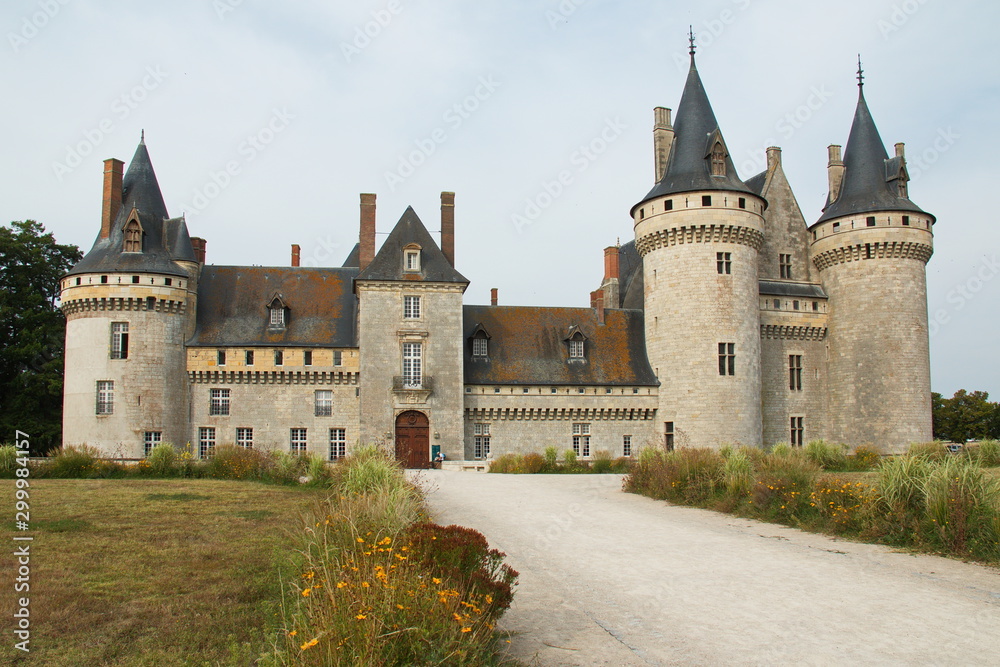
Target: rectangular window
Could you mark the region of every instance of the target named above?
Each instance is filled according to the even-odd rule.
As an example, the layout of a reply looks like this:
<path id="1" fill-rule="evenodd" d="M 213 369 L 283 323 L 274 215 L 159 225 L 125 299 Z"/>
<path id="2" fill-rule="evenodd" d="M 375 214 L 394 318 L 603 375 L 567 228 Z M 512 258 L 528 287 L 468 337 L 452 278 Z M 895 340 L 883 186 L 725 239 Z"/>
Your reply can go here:
<path id="1" fill-rule="evenodd" d="M 711 206 L 712 204 L 712 197 L 709 195 L 703 195 L 702 198 L 702 206 Z"/>
<path id="2" fill-rule="evenodd" d="M 101 415 L 108 415 L 113 414 L 114 402 L 114 381 L 97 381 L 96 414 Z"/>
<path id="3" fill-rule="evenodd" d="M 162 432 L 144 432 L 144 457 L 148 457 L 155 446 L 159 445 L 162 440 Z"/>
<path id="4" fill-rule="evenodd" d="M 274 365 L 279 366 L 283 365 L 283 350 L 274 350 Z"/>
<path id="5" fill-rule="evenodd" d="M 307 451 L 307 428 L 292 428 L 290 431 L 290 451 L 293 453 L 303 453 Z"/>
<path id="6" fill-rule="evenodd" d="M 908 215 L 904 215 L 903 217 L 902 215 L 902 225 L 905 226 L 909 226 L 910 224 L 910 219 Z"/>
<path id="7" fill-rule="evenodd" d="M 794 416 L 790 418 L 790 444 L 794 447 L 800 447 L 803 445 L 804 425 L 804 417 L 798 416 Z"/>
<path id="8" fill-rule="evenodd" d="M 632 435 L 623 435 L 622 455 L 627 457 L 632 455 Z"/>
<path id="9" fill-rule="evenodd" d="M 343 355 L 342 351 L 338 351 L 334 351 L 333 355 L 334 361 L 334 366 L 343 366 Z"/>
<path id="10" fill-rule="evenodd" d="M 404 319 L 420 319 L 420 296 L 403 296 L 403 315 Z"/>
<path id="11" fill-rule="evenodd" d="M 111 326 L 111 359 L 126 359 L 128 355 L 129 324 L 126 322 L 113 322 Z"/>
<path id="12" fill-rule="evenodd" d="M 315 416 L 332 416 L 332 390 L 316 390 L 315 393 L 314 400 Z"/>
<path id="13" fill-rule="evenodd" d="M 490 424 L 486 423 L 476 423 L 474 426 L 474 458 L 478 460 L 488 458 L 490 454 L 490 442 L 491 438 L 490 431 Z"/>
<path id="14" fill-rule="evenodd" d="M 217 350 L 217 365 L 222 366 L 226 365 L 226 350 Z"/>
<path id="15" fill-rule="evenodd" d="M 404 267 L 405 271 L 420 271 L 419 255 L 420 256 L 419 250 L 405 250 Z"/>
<path id="16" fill-rule="evenodd" d="M 572 426 L 572 435 L 573 450 L 578 456 L 585 457 L 590 457 L 590 423 L 574 423 Z"/>
<path id="17" fill-rule="evenodd" d="M 329 431 L 329 458 L 332 462 L 346 457 L 346 429 L 342 428 L 331 428 Z"/>
<path id="18" fill-rule="evenodd" d="M 780 300 L 778 299 L 774 299 L 773 302 L 773 306 L 776 310 L 780 309 Z"/>
<path id="19" fill-rule="evenodd" d="M 725 274 L 731 274 L 731 253 L 727 252 L 717 252 L 717 271 L 720 275 Z"/>
<path id="20" fill-rule="evenodd" d="M 199 433 L 198 444 L 199 458 L 204 459 L 211 457 L 213 455 L 216 444 L 216 429 L 213 427 L 199 427 Z"/>
<path id="21" fill-rule="evenodd" d="M 872 227 L 876 226 L 876 218 L 873 216 L 868 216 L 866 219 L 866 223 L 868 227 Z"/>
<path id="22" fill-rule="evenodd" d="M 789 355 L 789 386 L 791 391 L 802 391 L 802 355 Z"/>
<path id="23" fill-rule="evenodd" d="M 798 300 L 793 300 L 793 310 L 799 310 L 799 307 L 800 305 Z"/>
<path id="24" fill-rule="evenodd" d="M 254 366 L 254 350 L 246 350 L 245 353 L 245 366 Z"/>
<path id="25" fill-rule="evenodd" d="M 253 428 L 247 427 L 240 427 L 236 429 L 236 442 L 237 446 L 247 449 L 253 449 Z"/>
<path id="26" fill-rule="evenodd" d="M 171 286 L 172 284 L 172 279 L 170 278 L 165 278 L 164 281 L 164 285 L 167 286 Z"/>
<path id="27" fill-rule="evenodd" d="M 792 279 L 791 254 L 779 254 L 779 275 L 781 279 Z"/>
<path id="28" fill-rule="evenodd" d="M 473 338 L 473 356 L 480 357 L 486 357 L 488 353 L 488 339 L 482 336 Z"/>
<path id="29" fill-rule="evenodd" d="M 674 422 L 670 422 L 664 422 L 664 432 L 665 438 L 664 443 L 666 451 L 674 451 L 674 441 L 675 437 Z"/>
<path id="30" fill-rule="evenodd" d="M 731 376 L 735 375 L 735 343 L 718 343 L 718 358 L 719 374 L 724 376 L 727 375 Z"/>
<path id="31" fill-rule="evenodd" d="M 819 310 L 818 306 L 818 302 L 814 301 L 813 303 L 812 301 L 812 309 L 813 311 L 817 311 Z"/>
<path id="32" fill-rule="evenodd" d="M 673 209 L 673 201 L 671 200 L 666 200 L 665 203 L 664 209 L 665 211 L 669 211 Z"/>
<path id="33" fill-rule="evenodd" d="M 215 416 L 228 416 L 230 413 L 230 389 L 223 389 L 215 388 L 210 390 L 210 409 L 209 414 Z"/>
<path id="34" fill-rule="evenodd" d="M 569 340 L 569 354 L 570 358 L 584 358 L 584 341 L 580 340 Z"/>
<path id="35" fill-rule="evenodd" d="M 313 354 L 311 350 L 307 350 L 303 352 L 303 366 L 311 366 L 313 362 Z"/>
<path id="36" fill-rule="evenodd" d="M 746 208 L 746 199 L 742 197 L 738 198 L 738 204 L 739 208 L 744 209 Z"/>
<path id="37" fill-rule="evenodd" d="M 402 370 L 404 388 L 420 388 L 422 385 L 422 345 L 419 343 L 404 343 L 403 347 Z"/>
<path id="38" fill-rule="evenodd" d="M 284 325 L 284 308 L 279 307 L 275 307 L 270 309 L 270 325 L 275 326 L 280 326 Z"/>
<path id="39" fill-rule="evenodd" d="M 832 229 L 834 233 L 835 233 L 840 231 L 840 224 L 842 223 L 837 222 L 832 224 Z"/>

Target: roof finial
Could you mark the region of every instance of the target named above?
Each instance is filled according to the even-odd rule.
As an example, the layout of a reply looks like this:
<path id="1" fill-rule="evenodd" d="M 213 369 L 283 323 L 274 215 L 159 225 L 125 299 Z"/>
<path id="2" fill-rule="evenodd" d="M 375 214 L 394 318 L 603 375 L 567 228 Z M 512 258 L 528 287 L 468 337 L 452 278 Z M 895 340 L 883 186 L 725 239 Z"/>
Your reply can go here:
<path id="1" fill-rule="evenodd" d="M 141 129 L 141 133 L 140 144 L 143 145 L 144 145 L 144 129 Z"/>
<path id="2" fill-rule="evenodd" d="M 857 76 L 859 88 L 863 87 L 864 78 L 860 54 L 858 54 L 858 69 Z"/>
<path id="3" fill-rule="evenodd" d="M 695 43 L 695 39 L 693 31 L 693 27 L 689 24 L 689 52 L 693 59 L 696 50 Z"/>

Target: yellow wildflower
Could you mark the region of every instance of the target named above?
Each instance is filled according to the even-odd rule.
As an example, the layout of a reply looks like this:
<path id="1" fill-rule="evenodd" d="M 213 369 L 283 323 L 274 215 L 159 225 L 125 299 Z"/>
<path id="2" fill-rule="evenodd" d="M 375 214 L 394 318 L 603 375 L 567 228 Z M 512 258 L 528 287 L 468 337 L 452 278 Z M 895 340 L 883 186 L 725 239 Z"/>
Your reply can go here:
<path id="1" fill-rule="evenodd" d="M 318 638 L 314 638 L 308 642 L 302 644 L 300 648 L 304 651 L 311 647 L 316 645 L 318 642 Z"/>

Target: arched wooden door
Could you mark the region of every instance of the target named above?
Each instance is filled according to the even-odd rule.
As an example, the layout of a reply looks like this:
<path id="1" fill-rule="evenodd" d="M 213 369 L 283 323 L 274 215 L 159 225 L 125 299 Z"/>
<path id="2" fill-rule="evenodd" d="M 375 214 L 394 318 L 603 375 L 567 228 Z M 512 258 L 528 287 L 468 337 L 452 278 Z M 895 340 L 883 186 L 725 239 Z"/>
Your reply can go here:
<path id="1" fill-rule="evenodd" d="M 430 468 L 429 421 L 426 415 L 420 412 L 411 410 L 399 414 L 396 419 L 395 430 L 395 456 L 406 468 Z"/>

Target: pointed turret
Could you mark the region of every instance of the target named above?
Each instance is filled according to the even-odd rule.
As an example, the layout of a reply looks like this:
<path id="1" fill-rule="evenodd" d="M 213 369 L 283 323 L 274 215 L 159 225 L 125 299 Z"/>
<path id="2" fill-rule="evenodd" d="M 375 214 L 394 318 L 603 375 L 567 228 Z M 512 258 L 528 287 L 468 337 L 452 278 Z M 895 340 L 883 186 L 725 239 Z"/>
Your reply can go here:
<path id="1" fill-rule="evenodd" d="M 104 224 L 91 250 L 67 275 L 102 272 L 147 272 L 183 276 L 188 273 L 175 262 L 197 262 L 184 217 L 170 219 L 143 137 L 138 146 L 121 183 L 121 188 L 106 188 L 104 210 L 116 212 L 107 229 Z"/>
<path id="2" fill-rule="evenodd" d="M 689 72 L 676 115 L 676 120 L 673 128 L 674 138 L 670 147 L 665 169 L 660 180 L 636 207 L 653 198 L 680 193 L 698 191 L 728 191 L 746 193 L 752 192 L 738 176 L 710 102 L 696 66 L 693 46 L 692 46 Z"/>
<path id="3" fill-rule="evenodd" d="M 828 203 L 817 223 L 834 218 L 881 211 L 908 211 L 925 213 L 907 197 L 906 188 L 907 176 L 900 144 L 899 154 L 890 159 L 872 117 L 864 95 L 862 74 L 859 66 L 859 97 L 843 160 L 843 175 L 838 194 L 831 191 Z"/>
<path id="4" fill-rule="evenodd" d="M 361 271 L 357 278 L 358 281 L 376 280 L 381 281 L 414 281 L 460 283 L 468 284 L 468 280 L 452 267 L 441 248 L 436 244 L 412 207 L 408 207 L 370 264 Z M 412 252 L 413 258 L 407 257 Z"/>

